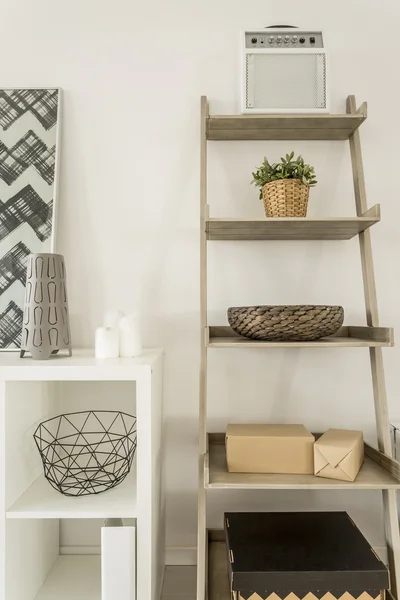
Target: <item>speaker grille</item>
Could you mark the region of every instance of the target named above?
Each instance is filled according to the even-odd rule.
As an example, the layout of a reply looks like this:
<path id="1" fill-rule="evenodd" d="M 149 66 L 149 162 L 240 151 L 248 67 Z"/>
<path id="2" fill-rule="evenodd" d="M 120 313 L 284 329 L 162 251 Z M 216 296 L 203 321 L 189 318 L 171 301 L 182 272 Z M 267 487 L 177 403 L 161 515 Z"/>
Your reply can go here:
<path id="1" fill-rule="evenodd" d="M 324 53 L 299 53 L 290 54 L 278 53 L 252 54 L 246 54 L 246 107 L 250 109 L 326 109 L 326 57 Z"/>

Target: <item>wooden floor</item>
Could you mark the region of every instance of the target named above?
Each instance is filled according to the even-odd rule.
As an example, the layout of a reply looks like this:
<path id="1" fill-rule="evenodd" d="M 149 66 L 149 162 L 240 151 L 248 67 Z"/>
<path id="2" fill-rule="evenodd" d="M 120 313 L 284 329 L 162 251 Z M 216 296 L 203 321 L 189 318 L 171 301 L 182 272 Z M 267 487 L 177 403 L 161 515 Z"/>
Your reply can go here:
<path id="1" fill-rule="evenodd" d="M 167 566 L 165 571 L 163 591 L 162 594 L 162 600 L 196 600 L 196 566 Z"/>

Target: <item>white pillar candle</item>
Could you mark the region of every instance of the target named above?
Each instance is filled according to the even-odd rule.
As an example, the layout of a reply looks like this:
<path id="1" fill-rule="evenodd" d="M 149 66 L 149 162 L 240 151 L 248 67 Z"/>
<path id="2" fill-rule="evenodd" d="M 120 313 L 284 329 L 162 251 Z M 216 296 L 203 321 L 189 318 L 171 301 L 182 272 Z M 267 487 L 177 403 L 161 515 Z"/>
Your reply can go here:
<path id="1" fill-rule="evenodd" d="M 103 326 L 107 328 L 118 328 L 119 322 L 124 315 L 123 311 L 117 310 L 110 310 L 105 313 L 103 319 Z"/>
<path id="2" fill-rule="evenodd" d="M 119 335 L 120 357 L 131 358 L 140 356 L 142 353 L 142 343 L 140 321 L 138 314 L 131 314 L 121 318 L 119 325 Z"/>
<path id="3" fill-rule="evenodd" d="M 96 329 L 95 336 L 95 357 L 100 359 L 104 359 L 119 358 L 119 342 L 118 329 L 107 327 L 100 327 Z"/>

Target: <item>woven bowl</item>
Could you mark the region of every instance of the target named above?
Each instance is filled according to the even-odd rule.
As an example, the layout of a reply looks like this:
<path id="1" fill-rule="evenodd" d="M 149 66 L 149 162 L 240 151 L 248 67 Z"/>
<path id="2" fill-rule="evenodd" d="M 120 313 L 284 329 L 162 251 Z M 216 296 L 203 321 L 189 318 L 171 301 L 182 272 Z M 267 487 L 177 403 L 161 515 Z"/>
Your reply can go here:
<path id="1" fill-rule="evenodd" d="M 344 318 L 344 308 L 339 306 L 311 305 L 271 305 L 267 306 L 234 307 L 228 308 L 228 321 L 233 330 L 240 335 L 254 340 L 273 341 L 311 341 L 335 334 L 342 325 Z"/>
<path id="2" fill-rule="evenodd" d="M 67 496 L 80 496 L 101 493 L 117 486 L 123 481 L 130 471 L 136 448 L 136 417 L 117 411 L 86 411 L 59 415 L 40 424 L 33 435 L 42 460 L 45 477 L 53 488 Z"/>

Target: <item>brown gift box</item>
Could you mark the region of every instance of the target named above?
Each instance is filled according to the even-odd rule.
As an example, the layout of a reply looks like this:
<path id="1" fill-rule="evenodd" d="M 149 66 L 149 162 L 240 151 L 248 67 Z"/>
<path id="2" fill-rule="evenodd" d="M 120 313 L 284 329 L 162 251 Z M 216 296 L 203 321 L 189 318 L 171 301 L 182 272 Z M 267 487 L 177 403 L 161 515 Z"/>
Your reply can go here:
<path id="1" fill-rule="evenodd" d="M 315 443 L 314 448 L 314 454 L 315 476 L 347 481 L 354 481 L 363 463 L 364 457 L 364 450 L 363 435 L 362 431 L 329 429 L 326 433 L 321 436 Z"/>
<path id="2" fill-rule="evenodd" d="M 306 474 L 314 474 L 313 452 L 314 436 L 302 425 L 293 425 L 231 424 L 227 426 L 226 439 L 226 452 L 228 471 L 242 473 Z"/>

